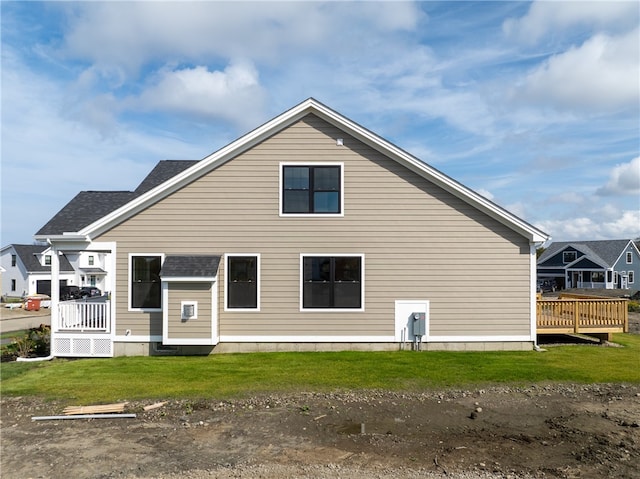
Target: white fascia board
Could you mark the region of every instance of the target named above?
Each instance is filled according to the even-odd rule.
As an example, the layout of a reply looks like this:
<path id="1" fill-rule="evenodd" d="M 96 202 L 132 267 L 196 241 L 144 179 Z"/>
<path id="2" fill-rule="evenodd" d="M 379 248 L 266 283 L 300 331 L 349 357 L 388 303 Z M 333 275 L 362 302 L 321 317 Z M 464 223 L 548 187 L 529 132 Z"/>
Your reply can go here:
<path id="1" fill-rule="evenodd" d="M 203 174 L 225 163 L 234 157 L 251 148 L 276 132 L 286 127 L 306 115 L 312 109 L 311 107 L 315 102 L 307 100 L 257 128 L 217 151 L 206 157 L 172 178 L 82 229 L 79 234 L 91 237 L 98 236 L 119 223 L 193 181 Z"/>
<path id="2" fill-rule="evenodd" d="M 65 233 L 60 235 L 53 235 L 49 236 L 35 235 L 34 239 L 38 241 L 44 241 L 51 245 L 55 242 L 56 243 L 73 242 L 90 242 L 89 238 L 85 235 L 77 233 Z"/>
<path id="3" fill-rule="evenodd" d="M 550 236 L 521 219 L 479 194 L 396 146 L 368 130 L 322 105 L 315 104 L 316 114 L 338 127 L 347 129 L 351 135 L 384 154 L 396 160 L 396 161 L 475 207 L 480 209 L 507 226 L 526 237 L 533 243 L 542 243 L 549 240 Z"/>
<path id="4" fill-rule="evenodd" d="M 161 276 L 161 281 L 166 283 L 181 282 L 213 283 L 217 281 L 217 276 L 207 277 L 202 276 L 194 277 L 169 277 Z"/>
<path id="5" fill-rule="evenodd" d="M 235 141 L 206 157 L 191 167 L 164 183 L 135 199 L 118 209 L 82 229 L 79 234 L 95 237 L 194 180 L 201 175 L 215 168 L 300 119 L 309 113 L 313 113 L 410 169 L 491 216 L 535 243 L 542 243 L 549 240 L 550 236 L 492 202 L 370 131 L 315 100 L 310 98 L 243 136 Z"/>

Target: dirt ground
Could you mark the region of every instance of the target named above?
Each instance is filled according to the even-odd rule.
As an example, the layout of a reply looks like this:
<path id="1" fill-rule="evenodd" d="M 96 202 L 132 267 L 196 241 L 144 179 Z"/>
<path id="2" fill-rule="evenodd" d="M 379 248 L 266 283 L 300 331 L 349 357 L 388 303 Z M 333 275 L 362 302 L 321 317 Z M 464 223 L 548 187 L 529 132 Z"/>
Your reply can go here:
<path id="1" fill-rule="evenodd" d="M 223 478 L 258 477 L 266 479 L 307 478 L 524 478 L 640 478 L 640 387 L 617 385 L 553 385 L 516 388 L 498 387 L 485 390 L 427 392 L 420 394 L 402 394 L 387 392 L 359 392 L 261 397 L 235 401 L 172 401 L 155 410 L 143 412 L 143 403 L 129 404 L 128 411 L 136 413 L 136 418 L 32 421 L 32 417 L 62 414 L 62 405 L 21 398 L 2 398 L 2 433 L 1 477 L 6 478 Z"/>
<path id="2" fill-rule="evenodd" d="M 257 397 L 243 400 L 221 401 L 215 398 L 195 401 L 171 401 L 147 413 L 142 409 L 153 402 L 128 403 L 127 412 L 136 414 L 136 418 L 55 420 L 33 421 L 32 417 L 60 415 L 65 405 L 28 398 L 1 398 L 0 449 L 0 476 L 4 479 L 23 478 L 124 478 L 206 479 L 247 478 L 280 479 L 307 478 L 477 478 L 613 478 L 628 479 L 640 477 L 640 386 L 615 384 L 583 385 L 562 384 L 488 388 L 483 390 L 447 390 L 408 394 L 379 391 L 369 391 Z M 632 330 L 640 330 L 640 315 L 632 315 Z"/>

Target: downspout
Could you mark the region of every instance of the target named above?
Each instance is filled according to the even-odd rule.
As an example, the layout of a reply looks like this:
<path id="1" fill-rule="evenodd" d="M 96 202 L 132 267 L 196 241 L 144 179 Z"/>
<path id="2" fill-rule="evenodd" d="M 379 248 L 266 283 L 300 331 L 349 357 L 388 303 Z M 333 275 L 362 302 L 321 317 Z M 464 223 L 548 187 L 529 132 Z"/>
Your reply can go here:
<path id="1" fill-rule="evenodd" d="M 533 343 L 533 348 L 536 352 L 541 350 L 537 344 L 537 297 L 536 293 L 537 275 L 537 256 L 536 252 L 538 243 L 532 241 L 530 244 L 530 302 L 531 332 L 530 332 Z"/>
<path id="2" fill-rule="evenodd" d="M 48 241 L 52 248 L 51 273 L 51 300 L 50 311 L 51 315 L 50 340 L 50 346 L 51 356 L 53 356 L 53 352 L 55 349 L 55 343 L 57 339 L 58 325 L 60 324 L 59 313 L 60 289 L 60 282 L 59 278 L 60 274 L 60 262 L 59 255 L 61 254 L 51 240 Z"/>

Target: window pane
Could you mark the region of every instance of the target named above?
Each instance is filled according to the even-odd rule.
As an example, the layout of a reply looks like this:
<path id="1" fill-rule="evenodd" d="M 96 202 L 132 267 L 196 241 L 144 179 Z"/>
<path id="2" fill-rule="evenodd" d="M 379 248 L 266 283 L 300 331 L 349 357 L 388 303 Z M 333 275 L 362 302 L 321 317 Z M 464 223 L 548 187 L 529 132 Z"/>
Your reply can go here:
<path id="1" fill-rule="evenodd" d="M 304 260 L 304 282 L 311 281 L 330 281 L 331 277 L 330 269 L 331 265 L 330 263 L 331 257 L 306 257 Z"/>
<path id="2" fill-rule="evenodd" d="M 305 191 L 299 191 L 294 190 L 290 191 L 284 191 L 283 202 L 283 213 L 307 213 L 310 211 L 309 198 L 309 193 Z"/>
<path id="3" fill-rule="evenodd" d="M 307 190 L 310 188 L 309 183 L 309 167 L 294 167 L 288 166 L 284 168 L 284 186 L 285 190 L 290 189 Z"/>
<path id="4" fill-rule="evenodd" d="M 359 257 L 337 257 L 335 260 L 335 280 L 347 282 L 355 281 L 359 282 L 360 278 L 361 264 L 360 266 L 361 258 Z"/>
<path id="5" fill-rule="evenodd" d="M 317 191 L 321 190 L 328 191 L 339 191 L 340 187 L 340 167 L 314 167 L 314 190 Z"/>
<path id="6" fill-rule="evenodd" d="M 315 192 L 314 195 L 314 213 L 340 213 L 339 204 L 339 192 Z"/>
<path id="7" fill-rule="evenodd" d="M 142 282 L 132 284 L 132 307 L 137 308 L 159 308 L 161 304 L 161 292 L 160 283 Z"/>
<path id="8" fill-rule="evenodd" d="M 304 284 L 303 308 L 328 308 L 332 307 L 331 302 L 331 283 L 327 282 L 308 282 Z"/>
<path id="9" fill-rule="evenodd" d="M 360 308 L 361 304 L 360 298 L 361 292 L 361 287 L 359 282 L 342 282 L 340 283 L 335 283 L 334 288 L 335 297 L 334 302 L 334 307 L 339 308 Z"/>
<path id="10" fill-rule="evenodd" d="M 227 305 L 230 308 L 257 308 L 257 258 L 253 256 L 234 256 L 228 258 Z"/>

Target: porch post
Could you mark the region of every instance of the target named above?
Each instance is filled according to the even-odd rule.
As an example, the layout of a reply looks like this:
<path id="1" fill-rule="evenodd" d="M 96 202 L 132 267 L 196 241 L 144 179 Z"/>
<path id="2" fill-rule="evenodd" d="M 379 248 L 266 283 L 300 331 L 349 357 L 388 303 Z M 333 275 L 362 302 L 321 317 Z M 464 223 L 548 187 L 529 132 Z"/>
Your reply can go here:
<path id="1" fill-rule="evenodd" d="M 51 304 L 50 308 L 51 318 L 51 329 L 52 333 L 58 331 L 59 319 L 59 310 L 60 284 L 59 277 L 60 267 L 59 254 L 58 250 L 54 244 L 51 244 L 52 249 L 51 262 Z"/>

